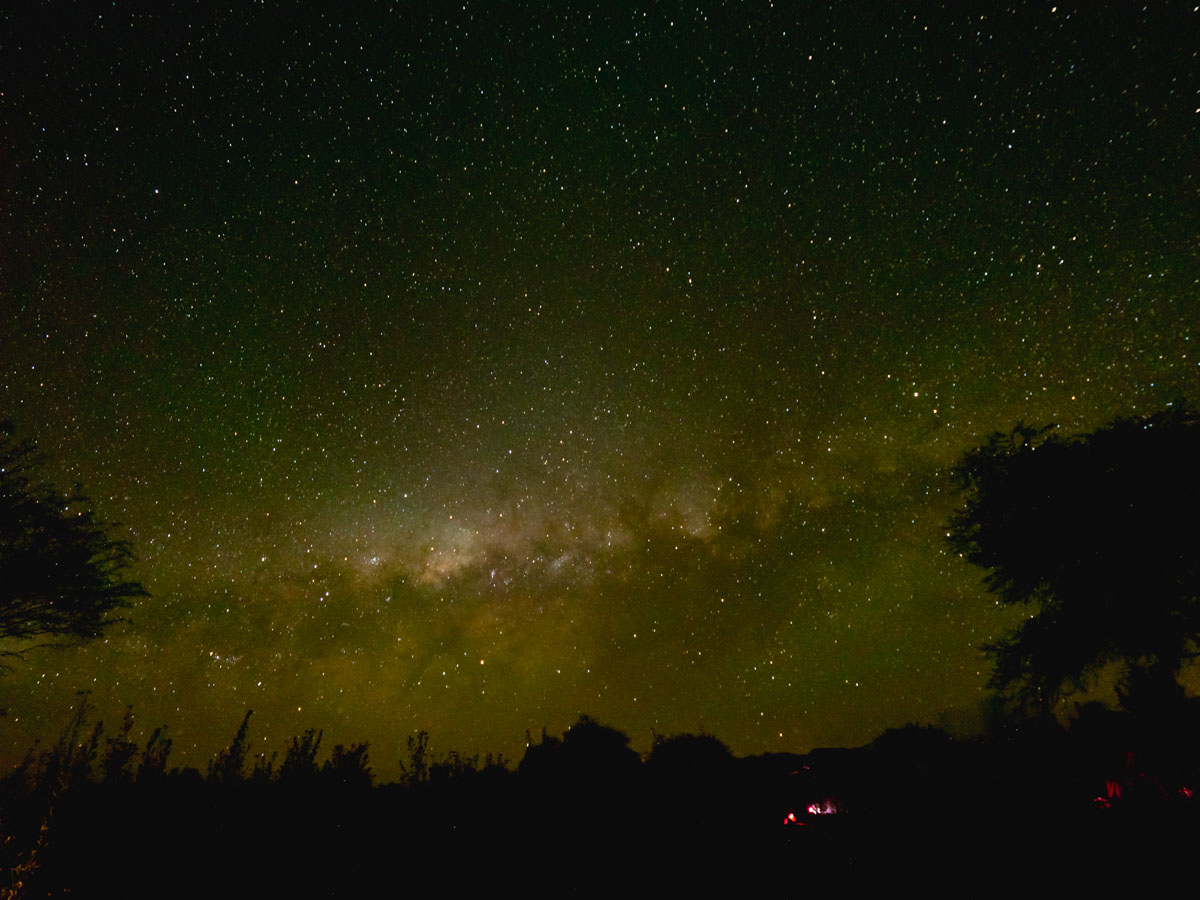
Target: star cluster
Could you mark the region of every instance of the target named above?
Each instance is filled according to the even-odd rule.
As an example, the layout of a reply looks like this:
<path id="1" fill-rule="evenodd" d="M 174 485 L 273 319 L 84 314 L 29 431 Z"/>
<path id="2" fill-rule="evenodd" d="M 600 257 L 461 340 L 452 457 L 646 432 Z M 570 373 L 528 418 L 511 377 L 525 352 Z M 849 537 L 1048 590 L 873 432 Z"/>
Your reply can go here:
<path id="1" fill-rule="evenodd" d="M 1014 624 L 943 544 L 951 465 L 990 432 L 1023 421 L 1087 430 L 1114 416 L 1199 401 L 1197 12 L 1191 5 L 750 3 L 381 4 L 354 11 L 307 4 L 41 6 L 0 15 L 0 242 L 0 411 L 54 456 L 52 475 L 84 487 L 134 544 L 149 597 L 96 644 L 33 655 L 1 683 L 11 753 L 56 728 L 80 689 L 112 716 L 129 703 L 144 721 L 169 723 L 181 753 L 202 760 L 255 708 L 254 735 L 268 749 L 312 725 L 345 742 L 369 739 L 385 773 L 414 729 L 428 729 L 440 747 L 519 754 L 525 730 L 562 729 L 584 711 L 627 729 L 644 749 L 651 734 L 708 728 L 740 753 L 858 743 L 906 721 L 977 727 L 989 666 L 977 646 Z"/>

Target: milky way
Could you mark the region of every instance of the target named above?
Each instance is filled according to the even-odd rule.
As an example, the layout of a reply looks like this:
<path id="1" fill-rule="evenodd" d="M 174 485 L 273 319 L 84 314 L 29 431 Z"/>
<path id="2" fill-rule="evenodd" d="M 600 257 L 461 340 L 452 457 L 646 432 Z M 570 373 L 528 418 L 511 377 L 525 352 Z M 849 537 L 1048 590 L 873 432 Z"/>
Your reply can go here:
<path id="1" fill-rule="evenodd" d="M 943 542 L 953 462 L 993 430 L 1053 421 L 1070 432 L 1200 398 L 1197 13 L 1191 5 L 832 4 L 742 4 L 401 4 L 357 14 L 316 5 L 131 9 L 45 4 L 34 14 L 0 13 L 0 268 L 0 414 L 54 456 L 49 473 L 65 486 L 79 481 L 134 545 L 149 597 L 95 644 L 31 654 L 0 682 L 8 754 L 58 730 L 81 689 L 112 719 L 129 703 L 143 725 L 169 724 L 182 762 L 200 762 L 229 739 L 248 707 L 257 749 L 277 749 L 305 727 L 325 728 L 328 741 L 371 740 L 377 768 L 389 774 L 413 730 L 429 729 L 437 750 L 522 752 L 526 731 L 562 730 L 583 711 L 626 730 L 643 750 L 655 732 L 709 730 L 740 753 L 857 743 L 912 720 L 967 731 L 979 725 L 989 667 L 978 646 L 1015 624 Z"/>

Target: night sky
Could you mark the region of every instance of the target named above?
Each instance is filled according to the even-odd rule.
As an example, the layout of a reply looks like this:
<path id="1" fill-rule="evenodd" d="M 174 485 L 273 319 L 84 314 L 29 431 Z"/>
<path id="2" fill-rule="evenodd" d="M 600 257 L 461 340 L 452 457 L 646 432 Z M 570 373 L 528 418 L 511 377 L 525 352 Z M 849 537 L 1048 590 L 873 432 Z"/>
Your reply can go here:
<path id="1" fill-rule="evenodd" d="M 763 3 L 242 4 L 30 4 L 0 16 L 0 415 L 54 456 L 47 473 L 67 489 L 77 480 L 134 546 L 147 598 L 101 640 L 77 649 L 37 651 L 0 680 L 5 756 L 59 731 L 83 688 L 113 725 L 130 703 L 142 728 L 168 723 L 179 762 L 201 763 L 229 740 L 249 707 L 254 751 L 279 749 L 306 727 L 324 728 L 327 743 L 371 740 L 374 767 L 393 776 L 407 735 L 429 730 L 435 751 L 522 753 L 526 732 L 561 731 L 583 712 L 626 730 L 641 751 L 659 734 L 708 729 L 739 754 L 865 743 L 885 728 L 922 721 L 965 733 L 979 726 L 990 666 L 978 646 L 1016 624 L 944 544 L 954 461 L 992 431 L 1054 421 L 1070 432 L 1200 398 L 1200 14 L 1193 4 Z"/>

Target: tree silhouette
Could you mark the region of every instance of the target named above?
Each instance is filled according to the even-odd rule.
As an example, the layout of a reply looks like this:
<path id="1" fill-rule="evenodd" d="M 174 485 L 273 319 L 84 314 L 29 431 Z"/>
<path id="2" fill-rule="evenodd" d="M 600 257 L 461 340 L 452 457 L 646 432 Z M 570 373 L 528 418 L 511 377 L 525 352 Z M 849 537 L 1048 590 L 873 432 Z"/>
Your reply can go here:
<path id="1" fill-rule="evenodd" d="M 126 577 L 133 558 L 129 543 L 112 537 L 113 527 L 96 516 L 89 500 L 80 493 L 64 494 L 37 474 L 46 460 L 28 440 L 14 440 L 10 423 L 0 421 L 0 639 L 26 640 L 43 637 L 68 641 L 94 638 L 116 620 L 109 614 L 146 593 L 141 584 Z M 26 648 L 0 650 L 0 660 L 22 654 Z"/>
<path id="2" fill-rule="evenodd" d="M 248 709 L 231 744 L 217 753 L 208 765 L 208 778 L 210 782 L 228 785 L 239 784 L 244 778 L 244 769 L 246 760 L 248 727 L 253 710 Z"/>
<path id="3" fill-rule="evenodd" d="M 1119 662 L 1124 668 L 1120 691 L 1127 708 L 1161 708 L 1183 697 L 1177 678 L 1184 663 L 1196 655 L 1200 614 L 1200 417 L 1189 411 L 1165 411 L 1147 417 L 1118 419 L 1090 433 L 1063 439 L 1048 428 L 1016 427 L 1010 434 L 994 433 L 984 445 L 966 454 L 954 473 L 966 503 L 950 518 L 948 538 L 951 547 L 969 561 L 988 570 L 984 583 L 1003 603 L 1028 605 L 1035 610 L 1024 624 L 985 648 L 996 662 L 991 684 L 1025 705 L 1047 708 L 1068 690 L 1085 688 L 1091 675 L 1109 663 Z"/>
<path id="4" fill-rule="evenodd" d="M 733 757 L 727 746 L 716 737 L 705 733 L 695 734 L 685 733 L 671 736 L 655 735 L 651 752 L 646 762 L 647 769 L 656 777 L 687 783 L 700 782 L 725 775 L 731 764 Z"/>

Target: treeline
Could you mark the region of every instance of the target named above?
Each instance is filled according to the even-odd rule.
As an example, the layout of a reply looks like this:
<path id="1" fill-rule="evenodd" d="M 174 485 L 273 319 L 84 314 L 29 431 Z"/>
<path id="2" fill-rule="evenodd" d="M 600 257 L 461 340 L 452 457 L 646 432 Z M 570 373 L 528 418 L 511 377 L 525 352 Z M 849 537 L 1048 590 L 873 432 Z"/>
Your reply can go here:
<path id="1" fill-rule="evenodd" d="M 617 846 L 634 853 L 750 844 L 781 859 L 806 854 L 852 856 L 917 835 L 939 835 L 942 842 L 1070 828 L 1075 834 L 1127 833 L 1133 821 L 1144 834 L 1144 818 L 1194 828 L 1200 783 L 1200 718 L 1193 704 L 1177 721 L 1154 726 L 1095 704 L 1081 707 L 1069 730 L 1051 719 L 1010 723 L 988 739 L 955 740 L 939 729 L 916 725 L 890 730 L 865 747 L 736 758 L 718 738 L 705 734 L 657 735 L 645 759 L 631 748 L 626 734 L 583 716 L 562 735 L 529 736 L 526 752 L 515 766 L 499 756 L 433 755 L 426 732 L 410 736 L 399 781 L 377 784 L 367 742 L 323 749 L 323 733 L 315 728 L 293 738 L 280 754 L 249 753 L 252 715 L 248 712 L 230 743 L 201 768 L 170 766 L 171 740 L 162 727 L 136 740 L 132 709 L 111 733 L 84 702 L 54 745 L 33 752 L 0 782 L 0 827 L 3 831 L 1 896 L 36 896 L 85 891 L 115 877 L 136 893 L 180 889 L 179 878 L 201 881 L 228 895 L 253 892 L 246 878 L 277 891 L 283 883 L 307 895 L 338 895 L 344 887 L 382 876 L 402 853 L 407 866 L 457 865 L 482 853 L 536 867 L 580 849 Z"/>

